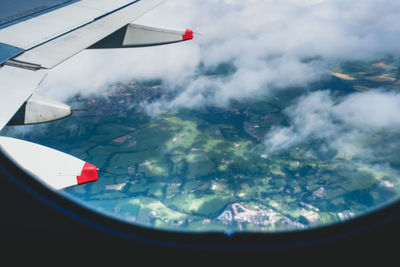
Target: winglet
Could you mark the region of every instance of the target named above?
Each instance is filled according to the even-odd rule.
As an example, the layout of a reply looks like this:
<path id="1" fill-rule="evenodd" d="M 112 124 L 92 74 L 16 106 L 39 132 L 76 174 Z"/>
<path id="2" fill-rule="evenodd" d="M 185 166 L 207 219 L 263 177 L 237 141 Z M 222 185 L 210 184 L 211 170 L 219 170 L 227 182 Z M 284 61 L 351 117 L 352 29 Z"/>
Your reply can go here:
<path id="1" fill-rule="evenodd" d="M 96 181 L 98 180 L 98 176 L 97 169 L 95 166 L 90 164 L 86 162 L 84 165 L 80 176 L 77 176 L 77 181 L 78 185 L 91 182 Z"/>
<path id="2" fill-rule="evenodd" d="M 10 157 L 17 164 L 31 174 L 33 178 L 36 178 L 51 188 L 57 190 L 90 182 L 98 181 L 98 173 L 96 167 L 77 158 L 65 153 L 37 144 L 26 141 L 13 138 L 0 136 L 0 150 Z"/>
<path id="3" fill-rule="evenodd" d="M 193 38 L 193 31 L 190 29 L 186 29 L 185 33 L 182 35 L 182 39 L 183 41 L 188 40 L 194 39 Z"/>

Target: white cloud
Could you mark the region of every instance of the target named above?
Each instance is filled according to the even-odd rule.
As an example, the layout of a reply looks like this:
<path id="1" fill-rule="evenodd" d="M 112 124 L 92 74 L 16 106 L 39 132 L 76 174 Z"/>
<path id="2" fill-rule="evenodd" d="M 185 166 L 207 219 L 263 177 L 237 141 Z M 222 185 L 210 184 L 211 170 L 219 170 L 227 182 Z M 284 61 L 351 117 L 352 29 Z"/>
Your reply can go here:
<path id="1" fill-rule="evenodd" d="M 351 94 L 342 99 L 335 99 L 329 91 L 317 91 L 300 98 L 297 103 L 287 108 L 285 112 L 289 120 L 289 126 L 285 127 L 275 127 L 268 133 L 265 139 L 265 144 L 269 152 L 283 151 L 297 145 L 310 143 L 317 140 L 322 142 L 323 148 L 332 148 L 344 151 L 350 147 L 353 148 L 358 146 L 360 150 L 364 140 L 372 134 L 383 130 L 388 131 L 398 131 L 400 128 L 400 94 L 381 90 L 375 90 L 367 92 Z"/>
<path id="2" fill-rule="evenodd" d="M 375 91 L 369 91 L 369 92 L 353 94 L 346 98 L 346 100 L 339 104 L 336 108 L 336 113 L 347 123 L 359 127 L 378 129 L 380 128 L 396 130 L 400 129 L 400 94 L 393 92 Z"/>
<path id="3" fill-rule="evenodd" d="M 399 15 L 400 11 L 400 2 L 387 0 L 356 0 L 352 1 L 338 0 L 253 0 L 243 1 L 229 0 L 191 1 L 169 0 L 166 4 L 150 12 L 136 22 L 140 23 L 171 28 L 190 27 L 201 33 L 193 41 L 161 47 L 103 51 L 85 51 L 53 70 L 38 92 L 62 100 L 78 92 L 89 93 L 107 90 L 110 84 L 137 79 L 162 79 L 171 90 L 177 90 L 177 97 L 171 101 L 155 103 L 147 110 L 186 107 L 194 107 L 209 104 L 227 105 L 233 99 L 239 99 L 267 94 L 271 89 L 292 86 L 303 86 L 325 77 L 327 70 L 327 62 L 340 60 L 359 59 L 370 59 L 386 54 L 399 55 L 400 31 Z M 200 62 L 207 68 L 212 68 L 227 61 L 234 65 L 237 71 L 230 78 L 198 77 L 197 73 Z M 317 56 L 320 59 L 305 63 L 303 59 Z"/>

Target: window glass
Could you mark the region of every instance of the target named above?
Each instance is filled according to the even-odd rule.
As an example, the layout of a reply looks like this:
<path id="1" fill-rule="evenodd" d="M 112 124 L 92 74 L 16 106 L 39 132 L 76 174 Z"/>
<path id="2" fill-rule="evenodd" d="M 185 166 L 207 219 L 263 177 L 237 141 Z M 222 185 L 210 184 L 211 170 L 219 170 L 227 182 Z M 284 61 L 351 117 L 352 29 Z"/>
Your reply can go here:
<path id="1" fill-rule="evenodd" d="M 65 189 L 64 193 L 91 209 L 126 222 L 155 229 L 184 232 L 285 232 L 335 224 L 357 217 L 399 200 L 400 194 L 400 62 L 398 58 L 400 38 L 399 18 L 400 4 L 396 1 L 208 1 L 172 1 L 148 14 L 141 21 L 155 24 L 170 21 L 179 25 L 189 25 L 200 32 L 193 41 L 168 46 L 140 49 L 84 52 L 52 71 L 39 89 L 40 94 L 65 102 L 76 109 L 74 115 L 64 120 L 42 125 L 4 128 L 2 134 L 36 142 L 70 154 L 93 164 L 101 169 L 98 182 Z M 177 12 L 184 7 L 187 13 Z"/>

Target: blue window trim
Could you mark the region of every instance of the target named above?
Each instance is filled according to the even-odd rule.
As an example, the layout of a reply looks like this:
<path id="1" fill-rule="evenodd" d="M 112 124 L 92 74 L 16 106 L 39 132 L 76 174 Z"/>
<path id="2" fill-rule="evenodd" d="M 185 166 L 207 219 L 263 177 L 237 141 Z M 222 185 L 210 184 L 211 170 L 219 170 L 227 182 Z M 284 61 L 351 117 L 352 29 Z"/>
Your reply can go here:
<path id="1" fill-rule="evenodd" d="M 0 65 L 2 64 L 9 59 L 14 57 L 24 52 L 24 50 L 20 48 L 12 46 L 2 43 L 0 43 Z"/>

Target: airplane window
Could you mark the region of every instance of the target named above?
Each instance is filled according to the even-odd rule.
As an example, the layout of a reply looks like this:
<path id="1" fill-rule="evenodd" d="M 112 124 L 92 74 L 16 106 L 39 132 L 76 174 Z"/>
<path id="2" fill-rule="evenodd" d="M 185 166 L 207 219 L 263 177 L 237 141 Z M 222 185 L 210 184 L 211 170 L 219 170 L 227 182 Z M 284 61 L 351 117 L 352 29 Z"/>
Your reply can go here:
<path id="1" fill-rule="evenodd" d="M 4 128 L 1 135 L 23 139 L 59 150 L 96 165 L 99 169 L 99 179 L 95 182 L 64 189 L 60 192 L 92 210 L 128 223 L 153 229 L 180 232 L 240 232 L 261 233 L 290 232 L 337 224 L 373 212 L 400 199 L 400 93 L 399 29 L 392 25 L 398 20 L 399 4 L 387 0 L 385 7 L 380 3 L 328 1 L 256 1 L 259 5 L 230 1 L 218 1 L 218 17 L 212 10 L 215 1 L 210 5 L 202 3 L 184 3 L 196 14 L 201 11 L 202 17 L 185 18 L 202 32 L 197 41 L 144 50 L 120 51 L 90 51 L 80 54 L 49 74 L 39 90 L 63 101 L 75 109 L 73 116 L 52 123 Z M 150 21 L 162 13 L 172 17 L 175 4 L 168 5 L 145 17 Z M 256 15 L 259 20 L 248 20 Z"/>
<path id="2" fill-rule="evenodd" d="M 306 92 L 297 88 L 285 89 L 256 100 L 237 101 L 226 107 L 214 105 L 163 112 L 153 117 L 147 114 L 143 104 L 157 103 L 166 97 L 165 85 L 158 81 L 134 82 L 112 86 L 107 96 L 72 97 L 68 104 L 83 108 L 71 117 L 54 123 L 20 128 L 6 128 L 2 133 L 48 146 L 96 164 L 101 169 L 99 181 L 66 189 L 66 193 L 86 206 L 109 215 L 138 225 L 176 231 L 239 231 L 262 232 L 289 231 L 335 223 L 355 217 L 397 200 L 400 195 L 397 155 L 399 147 L 397 125 L 382 125 L 397 113 L 399 98 L 395 93 L 399 65 L 389 59 L 376 62 L 350 62 L 341 66 L 341 72 L 336 72 L 332 78 L 313 86 L 331 89 Z M 211 74 L 226 77 L 233 66 L 222 65 Z M 366 89 L 384 85 L 389 89 Z M 375 110 L 369 111 L 374 102 L 379 105 Z M 378 103 L 385 103 L 388 110 L 380 111 L 383 107 Z M 359 77 L 353 80 L 347 77 Z"/>

